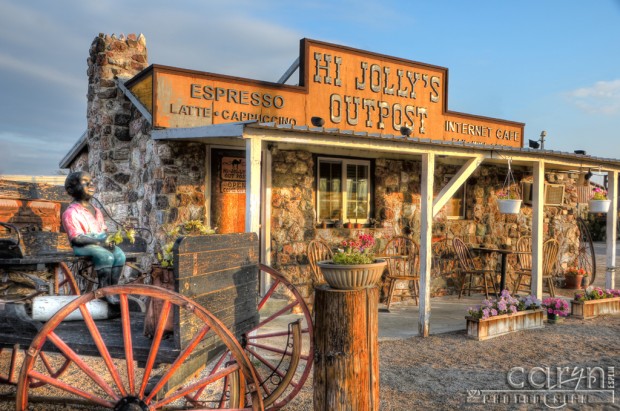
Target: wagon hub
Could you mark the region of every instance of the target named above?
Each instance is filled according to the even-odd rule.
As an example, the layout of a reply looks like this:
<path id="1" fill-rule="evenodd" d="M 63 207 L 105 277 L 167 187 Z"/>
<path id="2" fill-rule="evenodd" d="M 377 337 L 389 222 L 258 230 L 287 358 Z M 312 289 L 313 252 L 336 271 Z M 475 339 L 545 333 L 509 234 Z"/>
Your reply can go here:
<path id="1" fill-rule="evenodd" d="M 121 399 L 116 405 L 114 409 L 116 411 L 148 411 L 149 407 L 143 401 L 136 397 L 132 396 L 128 396 Z"/>

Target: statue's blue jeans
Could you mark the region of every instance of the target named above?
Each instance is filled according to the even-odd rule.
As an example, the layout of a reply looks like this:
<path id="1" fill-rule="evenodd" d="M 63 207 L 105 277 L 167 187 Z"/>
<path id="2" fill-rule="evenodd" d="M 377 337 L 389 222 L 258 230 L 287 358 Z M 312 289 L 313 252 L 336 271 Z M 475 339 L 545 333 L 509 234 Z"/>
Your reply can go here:
<path id="1" fill-rule="evenodd" d="M 104 268 L 119 267 L 124 266 L 126 258 L 124 253 L 120 248 L 115 246 L 113 250 L 97 245 L 86 245 L 88 246 L 77 247 L 73 247 L 74 254 L 78 256 L 91 256 L 96 270 L 99 270 Z"/>

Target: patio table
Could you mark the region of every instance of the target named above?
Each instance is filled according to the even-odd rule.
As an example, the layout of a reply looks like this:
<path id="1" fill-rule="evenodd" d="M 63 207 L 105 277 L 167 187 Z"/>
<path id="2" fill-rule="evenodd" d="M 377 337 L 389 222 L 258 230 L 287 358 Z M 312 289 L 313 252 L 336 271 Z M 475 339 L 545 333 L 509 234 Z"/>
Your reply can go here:
<path id="1" fill-rule="evenodd" d="M 480 253 L 484 253 L 488 254 L 497 253 L 501 255 L 500 264 L 500 271 L 501 275 L 499 292 L 497 296 L 505 289 L 506 285 L 506 266 L 507 256 L 510 254 L 529 254 L 529 252 L 524 251 L 520 251 L 509 248 L 491 248 L 476 246 L 471 246 L 471 251 L 476 251 Z"/>

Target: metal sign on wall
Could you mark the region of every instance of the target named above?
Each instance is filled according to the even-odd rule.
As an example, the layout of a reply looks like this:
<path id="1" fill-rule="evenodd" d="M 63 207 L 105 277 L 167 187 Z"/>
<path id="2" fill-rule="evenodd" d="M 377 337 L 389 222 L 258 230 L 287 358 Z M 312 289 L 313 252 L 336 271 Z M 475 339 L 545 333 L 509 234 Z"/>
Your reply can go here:
<path id="1" fill-rule="evenodd" d="M 239 157 L 222 157 L 221 162 L 221 193 L 231 193 L 240 194 L 246 192 L 246 163 L 245 158 Z"/>
<path id="2" fill-rule="evenodd" d="M 150 66 L 126 84 L 151 111 L 154 126 L 167 128 L 192 127 L 250 120 L 296 125 L 311 125 L 311 117 L 321 117 L 325 122 L 323 127 L 362 132 L 398 135 L 403 126 L 410 128 L 412 137 L 523 147 L 524 123 L 448 111 L 447 106 L 447 92 L 448 72 L 445 68 L 303 38 L 300 52 L 299 87 L 155 65 Z"/>

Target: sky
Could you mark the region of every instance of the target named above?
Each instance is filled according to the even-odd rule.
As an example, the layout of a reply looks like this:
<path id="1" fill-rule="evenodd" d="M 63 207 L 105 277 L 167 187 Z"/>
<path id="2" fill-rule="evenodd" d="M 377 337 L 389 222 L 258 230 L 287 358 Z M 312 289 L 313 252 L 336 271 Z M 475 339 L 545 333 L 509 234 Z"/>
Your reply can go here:
<path id="1" fill-rule="evenodd" d="M 60 173 L 58 164 L 86 129 L 87 56 L 93 39 L 99 34 L 145 34 L 150 63 L 276 82 L 299 55 L 299 39 L 308 38 L 448 68 L 448 108 L 454 111 L 526 123 L 524 141 L 537 140 L 544 129 L 547 133 L 544 148 L 571 152 L 579 148 L 594 156 L 620 159 L 620 0 L 598 0 L 594 2 L 567 0 L 473 1 L 451 0 L 314 0 L 302 1 L 256 0 L 99 1 L 77 0 L 0 0 L 0 174 L 53 175 Z"/>

